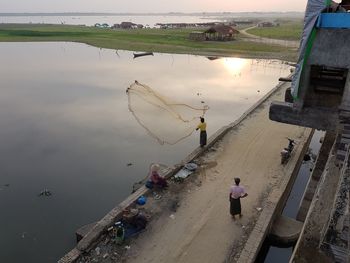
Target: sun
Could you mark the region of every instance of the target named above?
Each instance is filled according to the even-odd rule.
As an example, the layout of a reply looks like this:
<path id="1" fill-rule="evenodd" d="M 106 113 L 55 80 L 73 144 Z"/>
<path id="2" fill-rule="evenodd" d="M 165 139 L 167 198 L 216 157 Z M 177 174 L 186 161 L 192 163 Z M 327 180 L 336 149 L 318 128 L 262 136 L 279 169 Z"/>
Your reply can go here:
<path id="1" fill-rule="evenodd" d="M 234 75 L 239 75 L 246 64 L 247 62 L 247 60 L 239 58 L 226 58 L 222 60 L 225 67 L 226 69 L 227 67 L 228 71 Z"/>

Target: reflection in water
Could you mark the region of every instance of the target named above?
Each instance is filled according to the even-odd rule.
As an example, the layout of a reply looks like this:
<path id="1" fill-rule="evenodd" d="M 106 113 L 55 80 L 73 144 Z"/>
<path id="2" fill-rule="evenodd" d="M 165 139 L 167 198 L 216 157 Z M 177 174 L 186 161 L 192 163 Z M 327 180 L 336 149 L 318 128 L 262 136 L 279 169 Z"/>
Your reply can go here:
<path id="1" fill-rule="evenodd" d="M 184 55 L 157 54 L 133 60 L 132 52 L 98 49 L 84 44 L 61 43 L 0 43 L 0 93 L 0 209 L 2 213 L 0 219 L 0 262 L 21 263 L 25 257 L 26 263 L 53 262 L 74 246 L 74 231 L 82 225 L 96 221 L 130 193 L 133 183 L 145 177 L 150 163 L 157 162 L 172 165 L 181 160 L 200 143 L 196 134 L 173 146 L 165 145 L 161 146 L 140 127 L 129 111 L 125 89 L 136 79 L 152 87 L 157 87 L 158 92 L 190 105 L 202 105 L 201 100 L 211 108 L 206 115 L 209 136 L 221 127 L 235 120 L 277 83 L 277 79 L 288 74 L 288 67 L 279 61 L 276 68 L 261 67 L 252 60 L 232 60 L 241 62 L 241 76 L 237 78 L 223 65 L 225 58 L 211 61 L 204 57 Z M 36 195 L 43 189 L 49 189 L 53 195 L 47 198 L 40 198 Z"/>
<path id="2" fill-rule="evenodd" d="M 241 72 L 242 70 L 248 62 L 248 60 L 239 58 L 225 58 L 223 59 L 222 60 L 224 65 L 229 71 L 232 75 L 241 75 Z"/>

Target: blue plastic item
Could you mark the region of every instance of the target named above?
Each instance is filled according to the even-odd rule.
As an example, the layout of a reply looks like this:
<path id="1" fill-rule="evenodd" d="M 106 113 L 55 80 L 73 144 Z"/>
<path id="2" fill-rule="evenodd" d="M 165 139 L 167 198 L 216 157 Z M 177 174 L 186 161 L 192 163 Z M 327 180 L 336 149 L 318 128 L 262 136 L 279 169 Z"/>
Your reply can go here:
<path id="1" fill-rule="evenodd" d="M 136 203 L 139 205 L 144 205 L 146 203 L 147 199 L 145 196 L 141 196 L 137 199 Z"/>

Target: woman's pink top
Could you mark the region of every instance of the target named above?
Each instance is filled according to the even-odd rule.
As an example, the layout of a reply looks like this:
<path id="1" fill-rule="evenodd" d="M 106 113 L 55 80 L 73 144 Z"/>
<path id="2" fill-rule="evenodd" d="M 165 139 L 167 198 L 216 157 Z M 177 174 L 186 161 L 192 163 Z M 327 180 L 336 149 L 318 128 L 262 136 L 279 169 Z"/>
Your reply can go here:
<path id="1" fill-rule="evenodd" d="M 245 196 L 245 191 L 244 187 L 239 186 L 235 185 L 230 188 L 230 193 L 232 198 L 237 199 L 243 196 L 244 194 Z"/>

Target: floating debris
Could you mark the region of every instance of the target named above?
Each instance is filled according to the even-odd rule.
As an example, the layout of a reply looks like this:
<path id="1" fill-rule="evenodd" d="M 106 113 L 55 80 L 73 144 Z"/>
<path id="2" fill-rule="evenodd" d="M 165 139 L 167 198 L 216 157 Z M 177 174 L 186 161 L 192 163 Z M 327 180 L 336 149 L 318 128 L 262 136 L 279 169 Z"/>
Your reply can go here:
<path id="1" fill-rule="evenodd" d="M 96 247 L 95 250 L 97 256 L 99 256 L 101 252 L 101 251 L 100 247 Z"/>
<path id="2" fill-rule="evenodd" d="M 175 215 L 173 214 L 172 213 L 169 217 L 174 220 L 175 219 Z"/>
<path id="3" fill-rule="evenodd" d="M 9 187 L 11 185 L 9 184 L 4 184 L 5 187 Z"/>
<path id="4" fill-rule="evenodd" d="M 259 213 L 262 209 L 261 207 L 257 207 L 256 209 Z"/>
<path id="5" fill-rule="evenodd" d="M 39 196 L 51 196 L 52 195 L 51 191 L 47 190 L 49 189 L 46 189 L 42 190 L 39 194 Z"/>
<path id="6" fill-rule="evenodd" d="M 134 164 L 132 163 L 127 163 L 127 166 L 132 166 Z"/>

